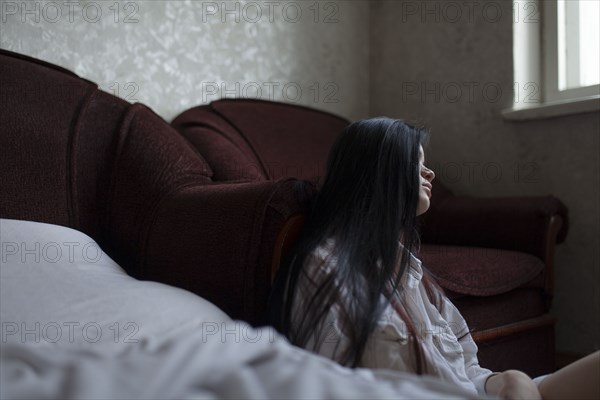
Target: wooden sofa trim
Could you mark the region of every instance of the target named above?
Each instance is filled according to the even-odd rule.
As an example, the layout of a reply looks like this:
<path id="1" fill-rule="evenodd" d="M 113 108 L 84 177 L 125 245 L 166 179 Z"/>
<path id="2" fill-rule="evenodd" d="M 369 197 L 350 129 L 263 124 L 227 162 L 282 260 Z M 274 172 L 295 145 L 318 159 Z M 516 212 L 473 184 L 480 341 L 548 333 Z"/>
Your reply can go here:
<path id="1" fill-rule="evenodd" d="M 556 318 L 548 314 L 541 315 L 542 316 L 497 327 L 479 331 L 472 332 L 471 335 L 474 341 L 478 344 L 484 342 L 509 336 L 541 328 L 552 326 L 556 323 Z"/>
<path id="2" fill-rule="evenodd" d="M 545 288 L 544 295 L 545 293 L 546 310 L 550 309 L 553 296 L 553 279 L 554 257 L 556 243 L 558 235 L 563 225 L 563 220 L 561 216 L 555 214 L 551 216 L 546 233 L 545 243 L 544 262 L 546 266 L 545 271 L 546 275 L 545 280 Z"/>
<path id="3" fill-rule="evenodd" d="M 294 214 L 287 220 L 277 237 L 274 248 L 273 253 L 271 269 L 271 284 L 274 281 L 277 273 L 285 256 L 290 249 L 291 246 L 298 236 L 301 229 L 304 224 L 305 220 L 304 214 Z"/>

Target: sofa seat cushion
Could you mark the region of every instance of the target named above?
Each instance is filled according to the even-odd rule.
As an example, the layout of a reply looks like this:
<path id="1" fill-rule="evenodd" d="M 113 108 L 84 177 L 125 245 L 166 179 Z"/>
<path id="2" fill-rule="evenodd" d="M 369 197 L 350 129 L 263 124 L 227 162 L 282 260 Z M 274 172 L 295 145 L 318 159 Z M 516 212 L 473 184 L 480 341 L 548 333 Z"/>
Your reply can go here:
<path id="1" fill-rule="evenodd" d="M 543 274 L 544 266 L 541 260 L 534 256 L 524 253 L 513 251 L 476 247 L 431 245 L 423 244 L 420 249 L 419 256 L 427 268 L 443 288 L 457 294 L 476 296 L 492 296 L 508 292 L 530 282 L 539 288 L 543 288 L 544 279 L 533 279 Z"/>
<path id="2" fill-rule="evenodd" d="M 527 286 L 513 290 L 509 292 L 485 298 L 470 296 L 453 297 L 452 293 L 448 293 L 454 305 L 458 308 L 465 319 L 469 327 L 474 331 L 480 331 L 507 325 L 520 321 L 524 321 L 541 316 L 547 311 L 546 303 L 541 291 L 538 289 Z"/>

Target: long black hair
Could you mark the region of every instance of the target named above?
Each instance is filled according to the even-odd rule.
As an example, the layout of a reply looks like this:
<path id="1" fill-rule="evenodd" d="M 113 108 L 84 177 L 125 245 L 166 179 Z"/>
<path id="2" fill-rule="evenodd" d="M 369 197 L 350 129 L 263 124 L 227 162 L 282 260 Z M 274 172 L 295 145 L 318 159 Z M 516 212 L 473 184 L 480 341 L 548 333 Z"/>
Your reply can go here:
<path id="1" fill-rule="evenodd" d="M 402 290 L 400 283 L 410 261 L 411 251 L 419 245 L 416 217 L 420 186 L 419 149 L 427 133 L 400 120 L 379 117 L 355 122 L 349 125 L 338 138 L 329 153 L 323 184 L 311 202 L 305 224 L 298 239 L 281 267 L 271 293 L 269 315 L 270 322 L 293 343 L 305 348 L 312 336 L 322 334 L 314 342 L 316 351 L 326 333 L 319 330 L 331 307 L 337 306 L 347 322 L 343 329 L 351 343 L 337 359 L 344 365 L 355 367 L 359 364 L 369 336 L 390 301 L 407 325 L 416 350 L 417 372 L 421 373 L 425 364 L 415 329 L 401 303 L 392 300 L 393 294 Z M 302 303 L 302 309 L 294 311 L 296 290 L 301 279 L 310 279 L 304 268 L 306 259 L 328 239 L 334 239 L 335 245 L 330 256 L 337 258 L 334 270 L 320 282 L 311 297 Z M 382 293 L 386 301 L 382 302 Z"/>

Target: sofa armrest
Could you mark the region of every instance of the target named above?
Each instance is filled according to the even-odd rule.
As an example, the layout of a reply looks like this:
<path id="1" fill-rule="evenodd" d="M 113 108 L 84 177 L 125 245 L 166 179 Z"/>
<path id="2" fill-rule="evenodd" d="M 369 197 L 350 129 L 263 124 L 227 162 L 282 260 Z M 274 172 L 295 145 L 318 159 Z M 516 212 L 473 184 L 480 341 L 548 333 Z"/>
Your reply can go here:
<path id="1" fill-rule="evenodd" d="M 568 229 L 567 207 L 559 200 L 551 196 L 525 197 L 479 198 L 460 196 L 448 196 L 436 205 L 421 218 L 422 228 L 422 242 L 433 244 L 475 246 L 520 251 L 534 255 L 546 262 L 553 253 L 554 244 L 564 242 Z"/>
<path id="2" fill-rule="evenodd" d="M 275 248 L 280 232 L 288 220 L 304 210 L 294 191 L 294 180 L 282 180 L 247 183 L 186 186 L 164 200 L 155 213 L 145 241 L 139 278 L 158 281 L 191 291 L 214 303 L 234 319 L 242 319 L 254 324 L 262 323 L 270 289 L 273 258 L 278 253 Z"/>

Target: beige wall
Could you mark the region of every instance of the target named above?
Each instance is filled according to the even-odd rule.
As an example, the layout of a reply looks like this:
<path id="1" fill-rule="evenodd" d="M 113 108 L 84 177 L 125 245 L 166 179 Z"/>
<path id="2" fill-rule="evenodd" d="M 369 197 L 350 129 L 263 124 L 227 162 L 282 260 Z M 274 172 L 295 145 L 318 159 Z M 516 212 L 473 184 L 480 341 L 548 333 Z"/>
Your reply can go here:
<path id="1" fill-rule="evenodd" d="M 424 2 L 402 1 L 381 1 L 371 5 L 371 79 L 370 114 L 415 119 L 425 123 L 432 132 L 428 154 L 429 162 L 436 171 L 438 179 L 460 194 L 479 196 L 538 195 L 554 194 L 569 207 L 570 229 L 566 242 L 558 247 L 556 255 L 554 314 L 558 317 L 557 346 L 560 351 L 585 353 L 600 348 L 600 318 L 599 167 L 600 114 L 592 113 L 535 121 L 514 123 L 503 120 L 500 112 L 511 105 L 513 83 L 512 60 L 512 2 L 496 1 L 469 2 L 479 6 L 461 8 L 462 18 L 453 9 L 444 8 L 444 2 L 430 1 L 423 10 Z M 517 82 L 522 88 L 527 82 Z"/>

